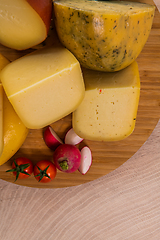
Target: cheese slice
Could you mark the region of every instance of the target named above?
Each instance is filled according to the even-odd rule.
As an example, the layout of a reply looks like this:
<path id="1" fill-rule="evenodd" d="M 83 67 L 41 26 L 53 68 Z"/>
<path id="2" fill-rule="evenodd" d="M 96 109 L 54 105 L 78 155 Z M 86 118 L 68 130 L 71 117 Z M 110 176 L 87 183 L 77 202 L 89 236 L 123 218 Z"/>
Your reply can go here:
<path id="1" fill-rule="evenodd" d="M 32 8 L 30 4 L 25 0 L 13 0 L 15 1 L 7 0 L 1 0 L 0 3 L 0 43 L 7 47 L 19 50 L 21 50 L 29 48 L 43 41 L 47 36 L 47 30 L 45 25 L 43 21 L 36 11 Z"/>
<path id="2" fill-rule="evenodd" d="M 76 109 L 83 99 L 85 91 L 83 78 L 79 62 L 77 60 L 67 49 L 58 44 L 53 47 L 41 49 L 14 61 L 4 68 L 1 73 L 1 80 L 6 93 L 15 110 L 22 121 L 28 128 L 35 129 L 41 128 L 62 118 L 69 114 Z"/>
<path id="3" fill-rule="evenodd" d="M 80 105 L 77 109 L 73 114 L 72 122 L 74 130 L 79 136 L 85 139 L 91 140 L 102 141 L 115 141 L 124 139 L 132 133 L 135 127 L 140 91 L 140 81 L 138 67 L 137 63 L 134 61 L 131 65 L 127 67 L 127 68 L 115 73 L 106 73 L 84 69 L 83 71 L 86 90 L 84 99 Z"/>
<path id="4" fill-rule="evenodd" d="M 54 0 L 55 24 L 60 41 L 72 52 L 83 66 L 95 70 L 112 72 L 120 70 L 128 66 L 137 58 L 144 46 L 149 36 L 154 15 L 155 7 L 151 5 L 142 3 L 122 1 L 110 1 L 78 0 L 70 1 L 72 0 Z"/>

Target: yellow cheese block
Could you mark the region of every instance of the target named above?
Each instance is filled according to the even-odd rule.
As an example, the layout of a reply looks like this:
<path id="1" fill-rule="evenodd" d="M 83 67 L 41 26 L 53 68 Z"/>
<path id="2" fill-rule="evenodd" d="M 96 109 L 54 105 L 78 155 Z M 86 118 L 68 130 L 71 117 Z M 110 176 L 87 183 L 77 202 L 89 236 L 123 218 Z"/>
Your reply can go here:
<path id="1" fill-rule="evenodd" d="M 2 126 L 0 126 L 0 146 L 1 150 L 0 161 L 0 165 L 1 165 L 10 159 L 19 149 L 23 143 L 27 136 L 28 132 L 28 130 L 21 121 L 15 112 L 4 91 L 1 84 L 0 85 L 0 100 L 2 101 L 3 105 L 2 110 L 3 116 L 0 115 L 0 125 L 2 120 Z M 0 72 L 9 62 L 4 56 L 0 54 Z"/>
<path id="2" fill-rule="evenodd" d="M 137 58 L 144 46 L 148 38 L 152 25 L 153 18 L 154 16 L 155 6 L 142 3 L 119 1 L 109 1 L 73 0 L 75 1 L 67 0 L 55 0 L 54 2 L 55 22 L 59 39 L 76 57 L 84 67 L 95 70 L 112 72 L 120 70 L 128 66 Z"/>
<path id="3" fill-rule="evenodd" d="M 77 60 L 68 50 L 60 45 L 39 50 L 16 60 L 4 68 L 1 73 L 1 80 L 7 95 L 15 110 L 24 124 L 29 128 L 34 129 L 41 128 L 56 121 L 69 114 L 76 109 L 83 99 L 85 91 L 82 73 L 79 62 Z"/>
<path id="4" fill-rule="evenodd" d="M 3 127 L 3 87 L 1 83 L 1 79 L 0 82 L 0 157 L 3 151 L 4 143 Z M 9 62 L 9 60 L 5 58 L 1 53 L 0 55 L 0 72 Z"/>
<path id="5" fill-rule="evenodd" d="M 0 84 L 0 156 L 1 156 L 3 149 L 4 144 L 3 135 L 3 88 L 1 82 Z"/>
<path id="6" fill-rule="evenodd" d="M 0 157 L 0 165 L 1 165 L 7 161 L 17 152 L 24 142 L 28 134 L 28 130 L 24 125 L 14 110 L 5 93 L 4 91 L 3 96 L 3 108 L 4 122 L 3 126 L 4 140 L 4 146 L 2 154 Z"/>
<path id="7" fill-rule="evenodd" d="M 140 81 L 138 67 L 137 63 L 134 61 L 131 65 L 127 67 L 127 68 L 115 73 L 107 73 L 84 69 L 84 78 L 86 89 L 84 100 L 73 114 L 72 122 L 74 130 L 80 137 L 90 140 L 103 141 L 115 141 L 124 139 L 132 133 L 135 127 L 136 118 L 139 100 L 140 90 Z"/>
<path id="8" fill-rule="evenodd" d="M 47 35 L 47 31 L 44 23 L 40 16 L 38 14 L 30 5 L 26 0 L 1 0 L 0 3 L 0 43 L 8 47 L 19 50 L 26 49 L 31 47 L 41 42 L 45 39 Z"/>

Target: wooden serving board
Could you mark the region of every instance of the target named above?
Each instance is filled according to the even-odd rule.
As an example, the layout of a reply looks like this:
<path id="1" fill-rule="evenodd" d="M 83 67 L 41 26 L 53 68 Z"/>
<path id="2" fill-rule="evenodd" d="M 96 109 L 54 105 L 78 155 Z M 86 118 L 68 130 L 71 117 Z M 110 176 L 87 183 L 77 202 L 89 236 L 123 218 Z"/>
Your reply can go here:
<path id="1" fill-rule="evenodd" d="M 109 173 L 117 168 L 125 162 L 137 152 L 139 148 L 143 145 L 154 129 L 160 117 L 160 14 L 156 8 L 152 29 L 148 40 L 137 60 L 139 68 L 141 83 L 141 93 L 135 130 L 131 135 L 124 140 L 115 142 L 100 142 L 84 140 L 78 147 L 81 148 L 86 145 L 90 147 L 93 157 L 93 163 L 87 174 L 82 175 L 77 171 L 71 174 L 63 173 L 58 171 L 55 179 L 51 182 L 46 184 L 38 183 L 32 175 L 32 176 L 25 180 L 19 180 L 14 183 L 17 184 L 31 187 L 46 188 L 56 188 L 67 187 L 82 184 L 91 181 Z M 43 129 L 38 130 L 30 130 L 25 142 L 16 154 L 8 161 L 0 167 L 0 178 L 9 182 L 14 182 L 15 178 L 12 173 L 6 173 L 6 170 L 10 169 L 13 159 L 23 156 L 30 158 L 35 163 L 43 159 L 52 160 L 53 152 L 46 147 L 43 138 Z M 71 128 L 71 115 L 70 115 L 56 122 L 51 125 L 58 135 L 63 139 L 67 130 Z M 31 50 L 18 52 L 19 51 L 12 50 L 0 45 L 0 53 L 12 61 L 25 54 Z M 141 0 L 144 2 L 155 4 L 151 1 Z"/>

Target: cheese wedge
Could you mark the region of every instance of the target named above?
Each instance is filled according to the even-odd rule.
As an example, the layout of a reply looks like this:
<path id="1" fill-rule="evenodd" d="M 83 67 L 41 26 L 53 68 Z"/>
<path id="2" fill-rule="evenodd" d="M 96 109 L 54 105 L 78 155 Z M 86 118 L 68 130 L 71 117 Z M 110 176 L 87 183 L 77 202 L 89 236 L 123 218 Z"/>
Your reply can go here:
<path id="1" fill-rule="evenodd" d="M 4 91 L 3 96 L 3 110 L 4 120 L 3 124 L 4 142 L 4 146 L 3 151 L 0 157 L 0 165 L 4 164 L 6 162 L 17 152 L 24 142 L 27 136 L 29 131 L 22 122 L 16 113 L 8 99 Z"/>
<path id="2" fill-rule="evenodd" d="M 1 111 L 2 115 L 0 113 L 0 125 L 2 122 L 0 133 L 0 147 L 1 151 L 0 160 L 0 165 L 1 165 L 10 159 L 19 149 L 25 140 L 27 136 L 28 132 L 28 130 L 24 125 L 15 112 L 4 91 L 1 82 L 0 84 L 0 103 L 1 103 L 2 100 L 2 105 L 0 104 L 1 108 L 2 112 Z M 9 60 L 5 58 L 1 53 L 0 56 L 0 72 L 8 63 L 9 65 Z"/>
<path id="3" fill-rule="evenodd" d="M 1 82 L 0 85 L 0 157 L 3 151 L 4 142 L 3 135 L 3 88 Z"/>
<path id="4" fill-rule="evenodd" d="M 41 49 L 16 60 L 4 68 L 1 73 L 1 80 L 4 88 L 9 99 L 18 115 L 27 128 L 36 129 L 44 127 L 66 116 L 76 109 L 83 99 L 85 91 L 83 78 L 79 62 L 77 60 L 67 49 L 58 44 L 57 46 Z"/>
<path id="5" fill-rule="evenodd" d="M 134 61 L 131 65 L 127 67 L 127 68 L 115 73 L 107 73 L 95 71 L 87 69 L 83 69 L 84 78 L 86 89 L 84 100 L 73 114 L 72 122 L 74 130 L 79 136 L 85 139 L 99 141 L 115 141 L 124 139 L 132 133 L 135 127 L 136 118 L 139 100 L 140 90 L 140 81 L 138 67 L 137 63 Z"/>
<path id="6" fill-rule="evenodd" d="M 47 30 L 45 25 L 43 21 L 36 11 L 32 8 L 30 4 L 25 0 L 13 0 L 15 1 L 7 0 L 1 0 L 0 3 L 0 43 L 7 47 L 19 50 L 21 50 L 29 48 L 43 41 L 47 36 Z"/>
<path id="7" fill-rule="evenodd" d="M 3 87 L 1 83 L 1 80 L 0 83 L 0 157 L 3 151 L 4 143 L 3 125 Z M 9 60 L 5 58 L 1 53 L 0 55 L 0 72 L 9 62 Z"/>
<path id="8" fill-rule="evenodd" d="M 122 1 L 110 1 L 78 0 L 70 1 L 72 0 L 54 0 L 55 24 L 60 41 L 74 54 L 81 64 L 83 66 L 95 70 L 112 72 L 121 70 L 129 65 L 137 58 L 144 46 L 149 36 L 154 15 L 155 7 L 151 5 L 142 3 Z"/>

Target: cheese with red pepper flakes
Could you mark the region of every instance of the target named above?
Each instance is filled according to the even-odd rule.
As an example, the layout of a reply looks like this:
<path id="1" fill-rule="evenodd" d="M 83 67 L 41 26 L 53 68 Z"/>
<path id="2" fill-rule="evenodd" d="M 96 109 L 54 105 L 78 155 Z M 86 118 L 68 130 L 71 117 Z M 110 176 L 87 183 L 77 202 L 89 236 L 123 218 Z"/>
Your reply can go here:
<path id="1" fill-rule="evenodd" d="M 152 25 L 153 18 L 154 16 L 155 6 L 143 3 L 120 1 L 116 1 L 72 0 L 55 0 L 54 2 L 55 22 L 58 35 L 60 40 L 76 57 L 84 67 L 95 70 L 112 72 L 120 70 L 126 67 L 130 64 L 137 58 L 144 46 L 149 36 Z"/>
<path id="2" fill-rule="evenodd" d="M 79 63 L 72 53 L 59 44 L 58 44 L 53 47 L 45 48 L 35 51 L 16 60 L 6 66 L 1 73 L 1 80 L 7 96 L 24 125 L 32 129 L 36 129 L 44 127 L 66 116 L 76 109 L 83 99 L 85 91 L 82 73 Z"/>
<path id="3" fill-rule="evenodd" d="M 82 102 L 73 114 L 72 121 L 74 131 L 82 138 L 90 140 L 101 141 L 116 141 L 124 139 L 132 133 L 135 127 L 138 106 L 139 102 L 140 88 L 140 82 L 138 66 L 135 60 L 131 65 L 124 69 L 118 72 L 112 73 L 103 72 L 90 70 L 88 69 L 83 69 L 84 78 L 86 89 L 84 98 Z"/>

